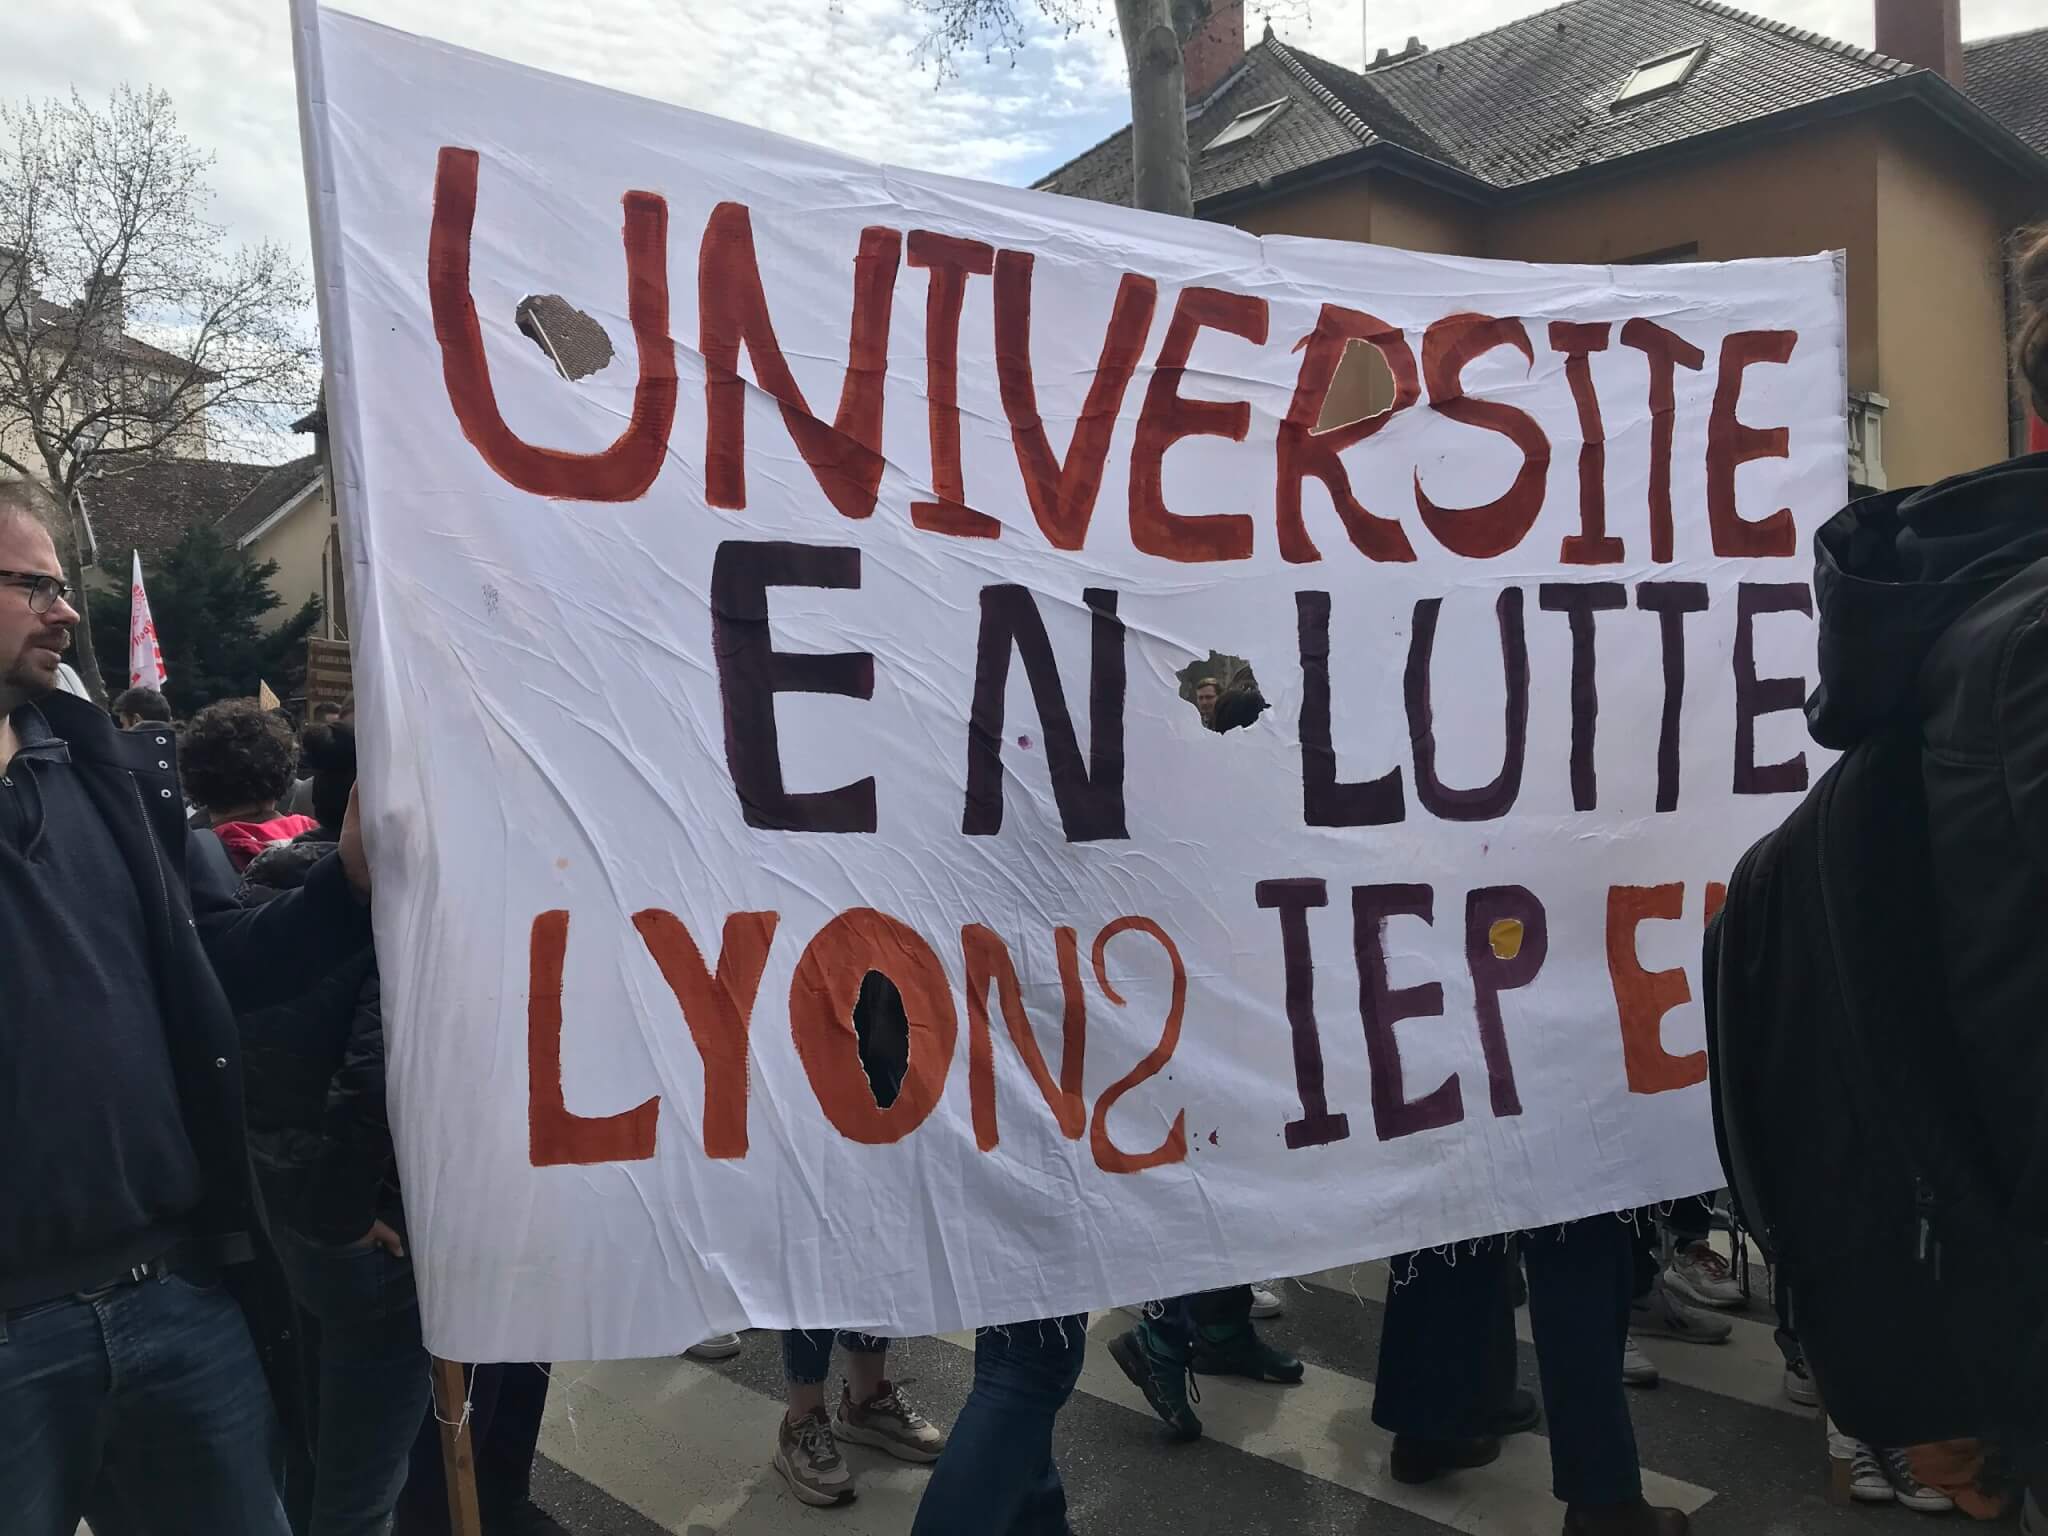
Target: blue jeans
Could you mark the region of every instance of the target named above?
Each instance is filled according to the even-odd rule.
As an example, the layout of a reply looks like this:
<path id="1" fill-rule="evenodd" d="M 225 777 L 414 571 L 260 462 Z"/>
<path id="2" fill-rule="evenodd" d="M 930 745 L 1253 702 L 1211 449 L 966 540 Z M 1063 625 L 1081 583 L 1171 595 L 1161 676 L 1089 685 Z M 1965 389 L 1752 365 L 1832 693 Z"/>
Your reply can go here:
<path id="1" fill-rule="evenodd" d="M 408 1472 L 411 1448 L 425 1416 L 430 1396 L 428 1355 L 423 1345 L 412 1266 L 375 1246 L 335 1248 L 311 1242 L 283 1227 L 273 1235 L 295 1302 L 318 1321 L 318 1400 L 312 1511 L 308 1536 L 382 1536 Z"/>
<path id="2" fill-rule="evenodd" d="M 214 1277 L 173 1274 L 80 1297 L 71 1296 L 7 1312 L 0 1320 L 0 1522 L 10 1536 L 72 1536 L 83 1517 L 99 1536 L 168 1529 L 289 1536 L 272 1466 L 281 1439 L 267 1384 L 240 1307 Z"/>
<path id="3" fill-rule="evenodd" d="M 786 1330 L 781 1334 L 785 1379 L 790 1383 L 807 1385 L 822 1384 L 829 1379 L 835 1332 L 829 1329 Z M 850 1353 L 881 1354 L 887 1350 L 888 1340 L 843 1330 L 836 1335 L 837 1342 Z"/>
<path id="4" fill-rule="evenodd" d="M 919 1505 L 910 1536 L 1071 1536 L 1065 1494 L 1053 1456 L 1053 1428 L 1081 1373 L 1086 1343 L 1087 1316 L 1081 1315 L 981 1330 L 977 1335 L 974 1384 Z"/>

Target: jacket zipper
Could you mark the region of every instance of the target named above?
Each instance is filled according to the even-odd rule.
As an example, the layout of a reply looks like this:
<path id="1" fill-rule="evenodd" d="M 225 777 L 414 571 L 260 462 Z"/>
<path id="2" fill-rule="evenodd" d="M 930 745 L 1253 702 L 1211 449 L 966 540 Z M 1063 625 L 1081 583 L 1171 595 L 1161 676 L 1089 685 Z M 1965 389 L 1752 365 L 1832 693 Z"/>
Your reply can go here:
<path id="1" fill-rule="evenodd" d="M 172 916 L 168 895 L 168 886 L 157 838 L 148 820 L 148 812 L 137 781 L 131 774 L 128 778 L 137 806 L 146 844 L 150 850 L 159 885 L 160 906 L 163 915 L 167 944 L 176 942 L 172 932 Z"/>

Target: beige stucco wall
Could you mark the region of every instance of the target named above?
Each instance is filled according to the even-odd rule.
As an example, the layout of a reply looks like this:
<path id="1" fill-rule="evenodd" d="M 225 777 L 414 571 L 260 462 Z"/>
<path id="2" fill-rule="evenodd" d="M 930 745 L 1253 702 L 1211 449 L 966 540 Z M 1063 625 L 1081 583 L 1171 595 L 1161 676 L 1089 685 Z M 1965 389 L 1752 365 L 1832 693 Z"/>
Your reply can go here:
<path id="1" fill-rule="evenodd" d="M 2001 238 L 2022 213 L 2017 185 L 1990 169 L 1978 150 L 1921 119 L 1888 113 L 1820 124 L 1712 158 L 1674 162 L 1485 211 L 1401 178 L 1372 173 L 1278 198 L 1230 216 L 1239 227 L 1519 260 L 1608 263 L 1691 247 L 1700 261 L 1802 255 L 1837 249 L 1847 252 L 1849 388 L 1886 396 L 1885 471 L 1893 486 L 1929 481 L 2002 458 L 2008 450 L 2005 305 L 2000 264 Z M 1348 368 L 1333 393 L 1332 408 L 1358 392 Z"/>
<path id="2" fill-rule="evenodd" d="M 1531 261 L 1618 262 L 1694 245 L 1699 260 L 1717 261 L 1844 250 L 1848 253 L 1849 388 L 1861 391 L 1878 389 L 1878 185 L 1879 135 L 1870 123 L 1850 120 L 1769 139 L 1730 156 L 1660 167 L 1502 209 L 1492 221 L 1486 255 Z"/>
<path id="3" fill-rule="evenodd" d="M 2001 201 L 2002 187 L 1983 175 L 1943 138 L 1887 132 L 1877 155 L 1879 291 L 1877 301 L 1879 391 L 1892 402 L 1885 423 L 1886 471 L 1893 486 L 1924 483 L 2007 457 L 2009 444 Z"/>
<path id="4" fill-rule="evenodd" d="M 326 599 L 325 551 L 331 522 L 328 500 L 323 486 L 262 535 L 245 546 L 244 553 L 253 562 L 277 561 L 278 569 L 269 585 L 283 602 L 269 617 L 274 625 L 289 619 L 310 595 Z"/>

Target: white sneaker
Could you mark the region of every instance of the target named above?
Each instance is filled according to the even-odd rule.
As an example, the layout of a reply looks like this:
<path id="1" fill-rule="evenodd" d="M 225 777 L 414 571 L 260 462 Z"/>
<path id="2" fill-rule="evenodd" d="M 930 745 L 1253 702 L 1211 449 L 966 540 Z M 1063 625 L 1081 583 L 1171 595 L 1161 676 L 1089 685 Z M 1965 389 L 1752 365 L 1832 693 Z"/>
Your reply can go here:
<path id="1" fill-rule="evenodd" d="M 1253 1283 L 1251 1287 L 1251 1305 L 1250 1316 L 1257 1321 L 1278 1317 L 1284 1310 L 1282 1300 L 1275 1287 L 1277 1282 Z"/>
<path id="2" fill-rule="evenodd" d="M 1632 1303 L 1629 1331 L 1643 1337 L 1666 1338 L 1703 1345 L 1725 1344 L 1733 1333 L 1733 1326 L 1728 1320 L 1687 1306 L 1677 1298 L 1665 1284 L 1665 1276 L 1658 1275 L 1646 1296 Z"/>
<path id="3" fill-rule="evenodd" d="M 1642 1387 L 1655 1387 L 1661 1379 L 1659 1369 L 1641 1349 L 1634 1337 L 1630 1336 L 1625 1338 L 1622 1379 L 1625 1384 Z"/>
<path id="4" fill-rule="evenodd" d="M 1787 1364 L 1783 1377 L 1783 1390 L 1790 1401 L 1803 1406 L 1814 1407 L 1820 1404 L 1820 1394 L 1803 1357 Z"/>
<path id="5" fill-rule="evenodd" d="M 684 1352 L 686 1358 L 706 1362 L 713 1362 L 727 1360 L 739 1355 L 744 1347 L 741 1338 L 736 1333 L 723 1333 L 709 1338 L 687 1348 Z"/>
<path id="6" fill-rule="evenodd" d="M 1954 1509 L 1954 1502 L 1948 1495 L 1920 1481 L 1912 1470 L 1908 1453 L 1903 1449 L 1885 1449 L 1878 1452 L 1885 1474 L 1899 1504 L 1908 1509 L 1923 1513 L 1947 1513 Z"/>
<path id="7" fill-rule="evenodd" d="M 1696 1305 L 1714 1308 L 1741 1307 L 1745 1299 L 1728 1260 L 1704 1240 L 1678 1248 L 1664 1274 L 1665 1281 L 1680 1298 Z"/>
<path id="8" fill-rule="evenodd" d="M 2048 1516 L 2044 1516 L 2043 1511 L 2031 1492 L 2025 1498 L 2019 1529 L 2022 1536 L 2048 1536 Z"/>

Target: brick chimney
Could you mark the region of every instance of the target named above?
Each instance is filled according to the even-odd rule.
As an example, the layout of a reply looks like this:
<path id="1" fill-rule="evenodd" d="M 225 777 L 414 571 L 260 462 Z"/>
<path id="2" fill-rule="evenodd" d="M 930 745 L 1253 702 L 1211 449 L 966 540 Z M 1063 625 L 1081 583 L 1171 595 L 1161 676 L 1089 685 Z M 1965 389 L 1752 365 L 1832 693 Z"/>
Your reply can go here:
<path id="1" fill-rule="evenodd" d="M 1961 0 L 1876 0 L 1876 48 L 1879 53 L 1939 73 L 1958 87 L 1963 86 L 1965 70 L 1961 23 Z"/>
<path id="2" fill-rule="evenodd" d="M 1186 99 L 1191 106 L 1204 100 L 1241 62 L 1245 54 L 1243 0 L 1213 0 L 1211 14 L 1193 33 L 1183 45 L 1183 55 Z"/>

